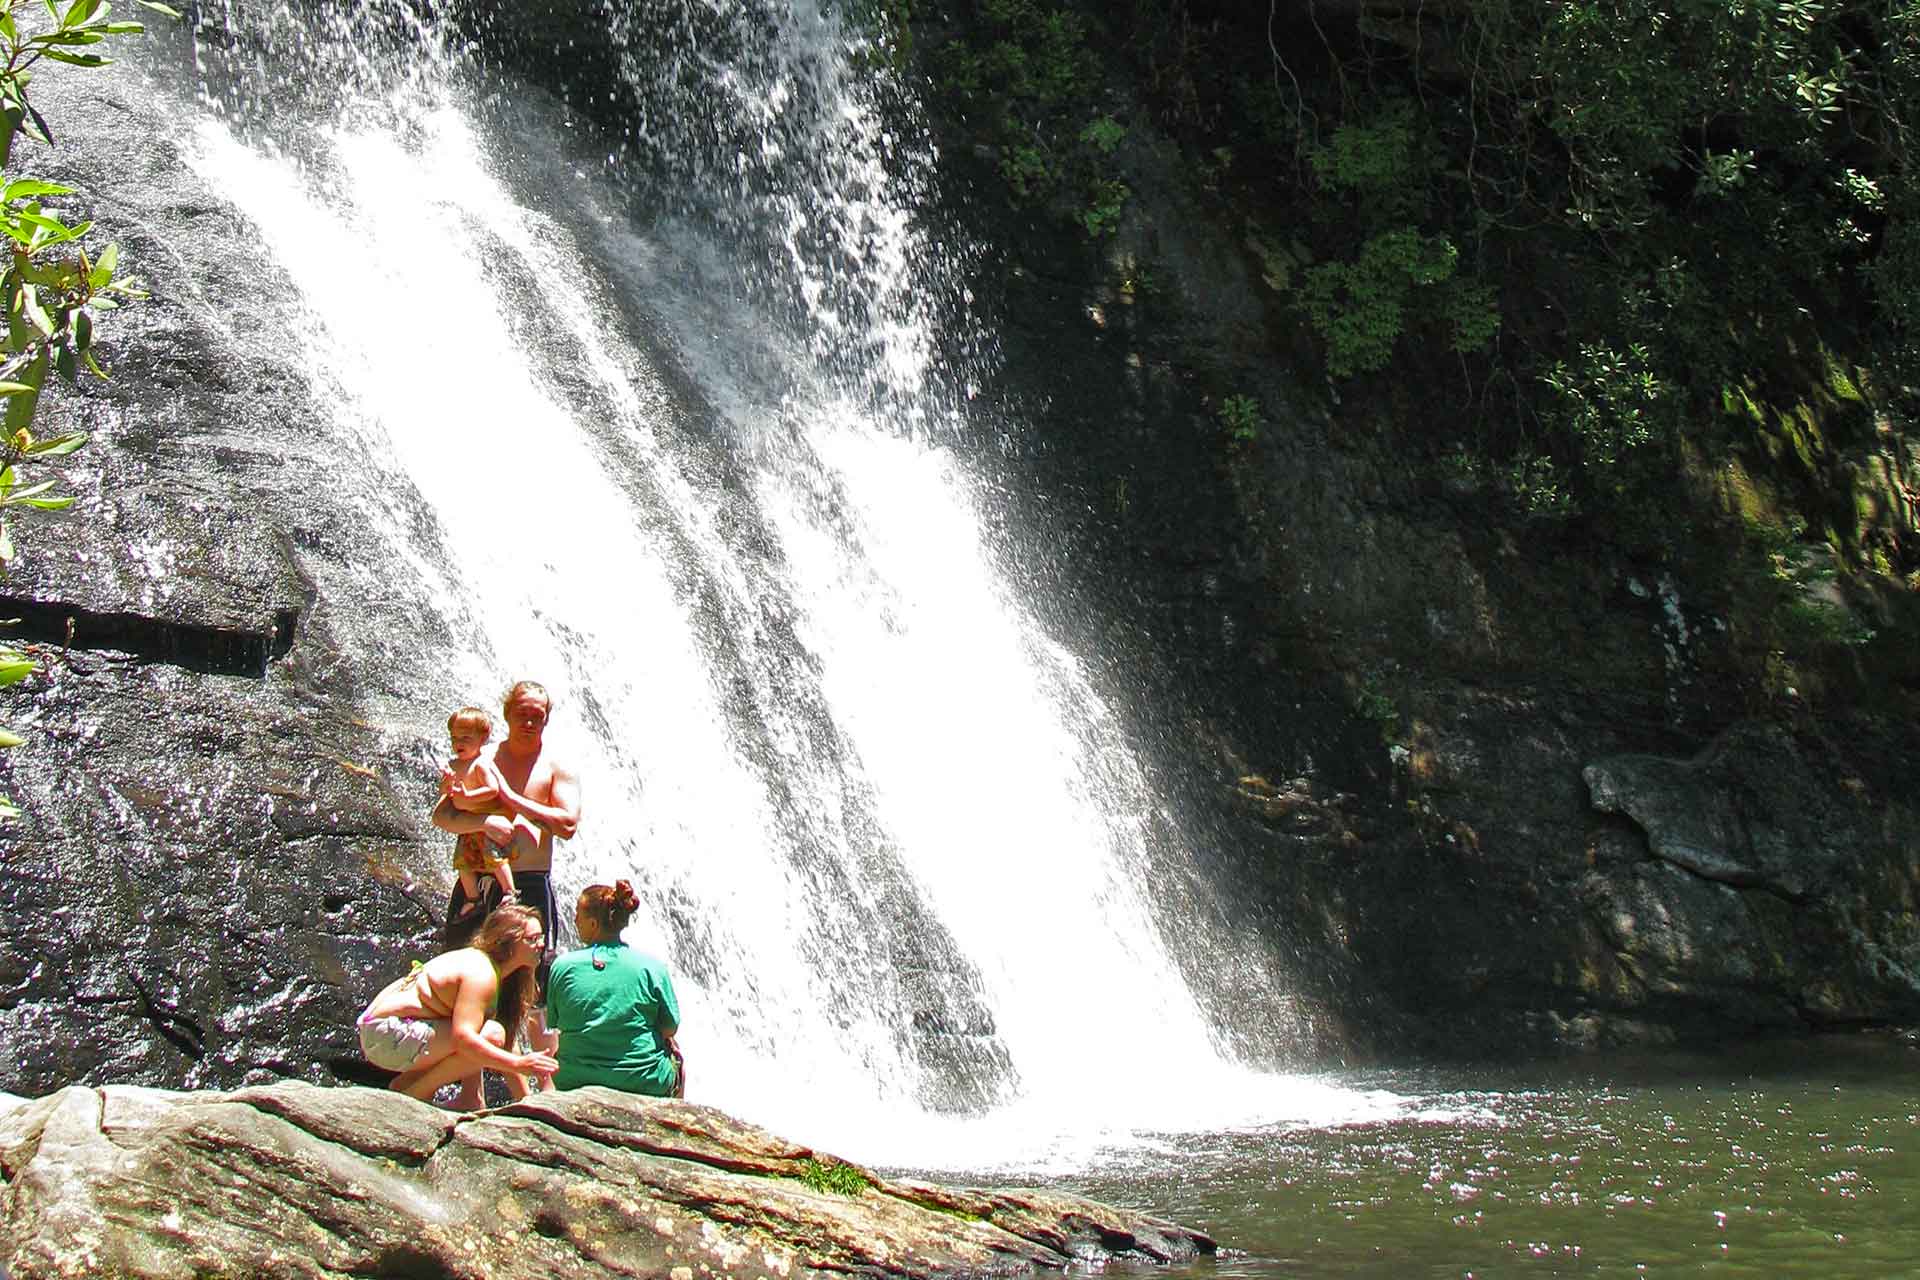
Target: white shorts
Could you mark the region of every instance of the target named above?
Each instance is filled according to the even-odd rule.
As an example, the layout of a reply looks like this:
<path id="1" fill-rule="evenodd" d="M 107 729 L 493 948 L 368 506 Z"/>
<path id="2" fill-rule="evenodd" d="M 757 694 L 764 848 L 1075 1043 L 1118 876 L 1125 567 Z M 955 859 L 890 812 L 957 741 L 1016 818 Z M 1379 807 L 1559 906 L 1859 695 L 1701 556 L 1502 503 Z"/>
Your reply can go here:
<path id="1" fill-rule="evenodd" d="M 364 1018 L 358 1024 L 359 1038 L 363 1053 L 369 1063 L 384 1070 L 403 1072 L 411 1069 L 426 1052 L 437 1029 L 448 1024 L 446 1020 L 386 1016 L 369 1020 Z"/>

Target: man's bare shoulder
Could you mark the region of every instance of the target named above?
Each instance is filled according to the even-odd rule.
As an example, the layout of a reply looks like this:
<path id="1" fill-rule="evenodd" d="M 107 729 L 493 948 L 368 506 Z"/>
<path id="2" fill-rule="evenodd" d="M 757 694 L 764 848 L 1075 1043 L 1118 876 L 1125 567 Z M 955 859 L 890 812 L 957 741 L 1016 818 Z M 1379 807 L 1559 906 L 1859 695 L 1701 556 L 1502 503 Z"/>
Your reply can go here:
<path id="1" fill-rule="evenodd" d="M 550 798 L 554 786 L 572 783 L 573 774 L 549 753 L 542 751 L 529 773 L 529 794 L 536 790 L 544 794 L 542 798 Z"/>

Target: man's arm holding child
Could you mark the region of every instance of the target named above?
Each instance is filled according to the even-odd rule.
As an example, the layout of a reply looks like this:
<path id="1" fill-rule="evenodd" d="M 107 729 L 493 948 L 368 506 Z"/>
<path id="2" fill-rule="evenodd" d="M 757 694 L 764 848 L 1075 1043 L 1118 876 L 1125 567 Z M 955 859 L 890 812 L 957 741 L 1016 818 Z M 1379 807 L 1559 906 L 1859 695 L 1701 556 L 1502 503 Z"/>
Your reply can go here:
<path id="1" fill-rule="evenodd" d="M 544 804 L 517 793 L 501 779 L 495 778 L 499 782 L 498 801 L 517 816 L 541 827 L 560 839 L 571 839 L 575 832 L 580 818 L 580 790 L 577 778 L 568 770 L 557 765 L 552 768 L 552 779 L 549 791 L 551 802 Z"/>
<path id="2" fill-rule="evenodd" d="M 540 834 L 539 830 L 527 819 L 495 812 L 486 814 L 463 812 L 455 806 L 451 796 L 443 795 L 430 814 L 430 821 L 439 829 L 459 836 L 481 831 L 492 845 L 504 848 L 514 845 L 517 836 L 537 846 Z"/>

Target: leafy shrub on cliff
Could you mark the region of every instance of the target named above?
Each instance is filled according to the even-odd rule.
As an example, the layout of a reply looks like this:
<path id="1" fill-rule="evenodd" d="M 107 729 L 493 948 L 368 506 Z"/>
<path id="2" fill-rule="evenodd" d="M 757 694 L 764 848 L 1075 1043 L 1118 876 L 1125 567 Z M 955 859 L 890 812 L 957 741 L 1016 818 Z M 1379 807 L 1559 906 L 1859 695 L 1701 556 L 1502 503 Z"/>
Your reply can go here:
<path id="1" fill-rule="evenodd" d="M 1387 368 L 1403 338 L 1416 330 L 1438 330 L 1454 351 L 1477 351 L 1491 341 L 1500 324 L 1492 290 L 1457 276 L 1461 253 L 1448 232 L 1432 228 L 1431 154 L 1411 103 L 1390 100 L 1376 115 L 1335 128 L 1327 142 L 1306 147 L 1305 156 L 1319 194 L 1320 240 L 1332 257 L 1307 269 L 1293 298 L 1325 343 L 1328 372 L 1342 379 Z"/>
<path id="2" fill-rule="evenodd" d="M 1187 138 L 1203 183 L 1239 204 L 1256 243 L 1301 245 L 1266 276 L 1320 338 L 1327 371 L 1386 391 L 1455 385 L 1452 395 L 1423 395 L 1407 443 L 1470 441 L 1478 474 L 1510 491 L 1520 510 L 1594 515 L 1589 524 L 1654 555 L 1690 519 L 1687 477 L 1771 451 L 1746 416 L 1723 411 L 1723 387 L 1761 385 L 1768 409 L 1819 401 L 1817 349 L 1868 371 L 1860 396 L 1896 423 L 1919 408 L 1920 320 L 1920 199 L 1912 143 L 1920 116 L 1920 3 L 1915 0 L 1568 0 L 1478 0 L 1473 5 L 1235 5 L 1216 0 L 1134 0 L 1123 36 L 1167 126 Z M 1831 453 L 1788 481 L 1804 492 L 1847 468 Z M 1875 544 L 1897 575 L 1920 560 L 1911 536 L 1897 553 Z M 1860 433 L 1845 424 L 1820 434 L 1836 449 Z M 1458 405 L 1458 422 L 1433 417 L 1435 402 Z"/>
<path id="3" fill-rule="evenodd" d="M 944 28 L 929 57 L 940 97 L 960 108 L 993 151 L 1010 194 L 1020 203 L 1055 202 L 1096 241 L 1114 231 L 1132 192 L 1113 172 L 1112 157 L 1126 135 L 1126 127 L 1101 106 L 1100 63 L 1092 48 L 1095 18 L 1064 0 L 975 0 L 959 7 L 957 19 Z"/>
<path id="4" fill-rule="evenodd" d="M 1451 279 L 1457 263 L 1457 249 L 1443 237 L 1426 237 L 1413 228 L 1402 227 L 1376 235 L 1361 246 L 1354 261 L 1320 263 L 1306 270 L 1299 293 L 1302 307 L 1327 344 L 1327 371 L 1339 378 L 1382 369 L 1391 362 L 1395 347 L 1407 326 L 1406 316 L 1416 305 L 1416 294 Z"/>

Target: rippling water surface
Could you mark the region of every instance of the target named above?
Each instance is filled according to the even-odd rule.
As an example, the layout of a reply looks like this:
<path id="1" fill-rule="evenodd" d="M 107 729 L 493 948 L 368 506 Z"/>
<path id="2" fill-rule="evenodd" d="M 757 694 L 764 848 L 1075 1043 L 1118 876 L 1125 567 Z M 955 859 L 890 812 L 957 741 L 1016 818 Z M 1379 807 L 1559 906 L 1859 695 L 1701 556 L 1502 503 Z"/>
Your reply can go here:
<path id="1" fill-rule="evenodd" d="M 1920 1275 L 1920 1051 L 1886 1041 L 1821 1041 L 1744 1052 L 1736 1059 L 1644 1059 L 1517 1068 L 1350 1074 L 1339 1083 L 1396 1094 L 1405 1101 L 1395 1117 L 1329 1128 L 1287 1127 L 1181 1136 L 1115 1153 L 1084 1174 L 1036 1179 L 1207 1229 L 1229 1248 L 1217 1260 L 1152 1273 L 1173 1277 L 1539 1277 L 1560 1276 L 1886 1277 Z M 977 1174 L 1004 1183 L 1016 1170 Z"/>

